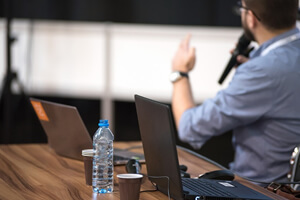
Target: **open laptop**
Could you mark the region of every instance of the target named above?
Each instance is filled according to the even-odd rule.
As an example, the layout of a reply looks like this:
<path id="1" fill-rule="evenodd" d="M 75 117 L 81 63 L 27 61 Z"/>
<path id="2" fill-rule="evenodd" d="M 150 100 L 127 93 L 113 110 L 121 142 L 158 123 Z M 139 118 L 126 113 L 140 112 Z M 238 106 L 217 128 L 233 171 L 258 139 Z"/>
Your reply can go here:
<path id="1" fill-rule="evenodd" d="M 140 131 L 145 155 L 147 170 L 147 174 L 150 180 L 155 183 L 160 191 L 166 194 L 170 194 L 171 197 L 177 200 L 186 199 L 264 199 L 266 200 L 270 198 L 247 187 L 235 181 L 230 181 L 206 179 L 181 178 L 177 152 L 175 138 L 176 131 L 171 111 L 169 106 L 153 100 L 137 95 L 135 95 L 135 101 Z"/>
<path id="2" fill-rule="evenodd" d="M 81 153 L 83 149 L 92 149 L 93 147 L 92 139 L 86 128 L 78 111 L 76 107 L 52 102 L 42 100 L 34 98 L 30 98 L 30 101 L 45 132 L 47 136 L 49 146 L 59 155 L 79 160 L 82 160 L 82 156 Z M 114 148 L 114 165 L 122 165 L 127 163 L 131 159 L 135 159 L 142 163 L 144 162 L 144 155 L 130 151 L 127 149 L 120 149 Z"/>

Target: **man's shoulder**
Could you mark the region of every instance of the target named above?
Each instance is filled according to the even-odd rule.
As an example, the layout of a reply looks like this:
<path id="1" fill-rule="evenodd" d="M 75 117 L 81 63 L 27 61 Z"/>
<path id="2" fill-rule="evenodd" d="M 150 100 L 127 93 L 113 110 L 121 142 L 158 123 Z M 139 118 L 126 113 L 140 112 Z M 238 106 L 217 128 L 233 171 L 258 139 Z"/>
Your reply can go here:
<path id="1" fill-rule="evenodd" d="M 237 72 L 240 73 L 245 73 L 249 75 L 254 74 L 254 75 L 258 73 L 263 74 L 267 73 L 268 75 L 271 70 L 272 72 L 272 67 L 274 67 L 274 63 L 273 62 L 270 58 L 264 57 L 257 57 L 252 59 L 251 59 L 247 62 L 241 65 L 237 68 Z"/>
<path id="2" fill-rule="evenodd" d="M 288 50 L 291 52 L 287 52 L 287 49 L 280 48 L 275 51 L 271 52 L 268 54 L 264 56 L 259 56 L 249 60 L 248 62 L 241 65 L 238 69 L 240 73 L 249 73 L 247 74 L 256 73 L 265 73 L 273 76 L 276 75 L 281 75 L 284 73 L 299 73 L 300 53 L 300 51 L 294 51 L 290 49 Z"/>

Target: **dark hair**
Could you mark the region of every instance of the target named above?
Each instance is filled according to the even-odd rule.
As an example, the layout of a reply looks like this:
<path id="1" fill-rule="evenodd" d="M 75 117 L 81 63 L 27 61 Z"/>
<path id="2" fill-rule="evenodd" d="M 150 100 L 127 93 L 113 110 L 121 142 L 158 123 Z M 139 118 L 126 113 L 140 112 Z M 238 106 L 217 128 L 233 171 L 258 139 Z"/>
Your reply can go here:
<path id="1" fill-rule="evenodd" d="M 245 4 L 245 6 L 254 12 L 260 19 L 262 24 L 264 24 L 266 28 L 273 30 L 283 29 L 290 28 L 296 24 L 298 9 L 299 3 L 298 5 L 298 0 L 244 0 Z"/>

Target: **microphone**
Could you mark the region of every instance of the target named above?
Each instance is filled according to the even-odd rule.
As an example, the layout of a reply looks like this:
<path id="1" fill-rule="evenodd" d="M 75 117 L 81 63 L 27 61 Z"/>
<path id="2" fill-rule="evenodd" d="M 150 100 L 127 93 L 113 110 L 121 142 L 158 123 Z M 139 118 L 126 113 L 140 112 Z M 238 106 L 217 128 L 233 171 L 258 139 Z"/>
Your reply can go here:
<path id="1" fill-rule="evenodd" d="M 237 46 L 234 51 L 231 58 L 230 59 L 218 82 L 220 84 L 222 84 L 226 77 L 229 73 L 232 68 L 237 64 L 238 64 L 236 59 L 238 55 L 242 54 L 243 55 L 247 54 L 250 52 L 246 52 L 247 48 L 249 45 L 251 41 L 244 35 L 246 34 L 242 34 L 239 39 Z"/>

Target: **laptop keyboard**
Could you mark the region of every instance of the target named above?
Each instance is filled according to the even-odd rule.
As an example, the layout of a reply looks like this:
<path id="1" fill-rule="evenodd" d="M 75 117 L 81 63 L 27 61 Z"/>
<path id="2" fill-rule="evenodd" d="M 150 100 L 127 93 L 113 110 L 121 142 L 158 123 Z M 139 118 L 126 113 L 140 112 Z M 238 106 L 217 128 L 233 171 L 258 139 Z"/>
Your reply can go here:
<path id="1" fill-rule="evenodd" d="M 215 186 L 208 181 L 210 180 L 204 179 L 195 179 L 183 178 L 182 180 L 183 186 L 191 190 L 200 195 L 208 196 L 212 196 L 227 197 L 231 198 L 237 196 L 231 193 L 220 189 Z"/>

